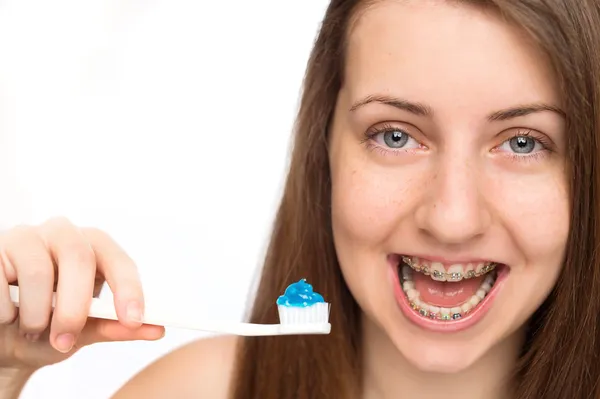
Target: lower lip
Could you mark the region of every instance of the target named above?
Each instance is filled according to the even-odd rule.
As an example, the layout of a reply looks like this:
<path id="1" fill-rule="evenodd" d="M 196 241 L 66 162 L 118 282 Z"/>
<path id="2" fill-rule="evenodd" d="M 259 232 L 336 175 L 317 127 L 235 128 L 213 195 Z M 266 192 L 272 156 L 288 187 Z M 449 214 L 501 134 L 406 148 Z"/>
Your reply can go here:
<path id="1" fill-rule="evenodd" d="M 408 299 L 401 286 L 399 274 L 397 270 L 398 266 L 396 263 L 390 267 L 389 271 L 393 286 L 395 297 L 403 314 L 413 323 L 419 327 L 434 332 L 458 332 L 470 328 L 483 319 L 492 306 L 493 301 L 503 285 L 509 273 L 509 267 L 501 267 L 496 280 L 491 290 L 475 309 L 465 316 L 457 320 L 442 321 L 426 318 L 416 313 L 410 305 Z"/>

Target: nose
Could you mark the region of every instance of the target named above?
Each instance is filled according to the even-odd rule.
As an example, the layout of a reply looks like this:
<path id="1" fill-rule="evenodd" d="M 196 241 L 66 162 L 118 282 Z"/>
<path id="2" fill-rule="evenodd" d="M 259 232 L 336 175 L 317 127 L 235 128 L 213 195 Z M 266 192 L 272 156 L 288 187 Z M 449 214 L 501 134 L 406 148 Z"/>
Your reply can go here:
<path id="1" fill-rule="evenodd" d="M 442 158 L 438 158 L 433 179 L 425 185 L 425 200 L 421 202 L 415 214 L 417 224 L 420 230 L 433 238 L 441 244 L 455 245 L 468 243 L 482 236 L 489 227 L 491 220 L 489 209 L 481 189 L 482 171 L 471 162 L 473 158 L 466 155 L 462 156 L 455 154 Z"/>

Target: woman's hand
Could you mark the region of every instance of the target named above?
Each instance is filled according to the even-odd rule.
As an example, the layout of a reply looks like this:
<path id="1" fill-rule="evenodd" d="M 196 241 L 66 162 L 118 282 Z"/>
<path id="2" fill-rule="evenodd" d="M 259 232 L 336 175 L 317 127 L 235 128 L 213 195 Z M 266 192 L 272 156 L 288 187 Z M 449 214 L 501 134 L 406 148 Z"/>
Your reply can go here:
<path id="1" fill-rule="evenodd" d="M 142 325 L 140 321 L 144 310 L 144 298 L 140 281 L 135 264 L 121 248 L 105 233 L 97 229 L 75 227 L 67 219 L 53 219 L 40 226 L 15 228 L 0 236 L 0 368 L 33 370 L 66 359 L 82 347 L 97 342 L 139 340 L 155 340 L 164 336 L 164 327 Z M 92 297 L 97 296 L 105 280 L 114 294 L 114 302 L 119 321 L 88 319 L 87 314 Z M 9 297 L 9 284 L 20 286 L 20 308 L 15 308 Z M 52 312 L 51 299 L 53 291 L 57 292 L 56 308 Z"/>

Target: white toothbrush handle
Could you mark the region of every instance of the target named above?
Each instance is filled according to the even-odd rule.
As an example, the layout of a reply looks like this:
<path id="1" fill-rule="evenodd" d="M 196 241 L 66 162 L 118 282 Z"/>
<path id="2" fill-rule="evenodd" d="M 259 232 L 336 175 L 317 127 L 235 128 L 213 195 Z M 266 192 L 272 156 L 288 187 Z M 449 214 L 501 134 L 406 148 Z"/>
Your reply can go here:
<path id="1" fill-rule="evenodd" d="M 244 336 L 262 336 L 312 334 L 329 334 L 332 326 L 328 323 L 275 324 L 258 324 L 234 322 L 200 321 L 196 322 L 187 320 L 183 321 L 173 318 L 163 311 L 146 309 L 143 322 L 146 324 L 216 333 Z M 118 320 L 117 314 L 112 301 L 101 300 L 93 297 L 87 317 L 114 320 Z M 9 286 L 11 300 L 18 308 L 19 304 L 19 288 L 15 286 Z M 53 294 L 52 303 L 54 309 L 56 302 L 56 294 Z"/>

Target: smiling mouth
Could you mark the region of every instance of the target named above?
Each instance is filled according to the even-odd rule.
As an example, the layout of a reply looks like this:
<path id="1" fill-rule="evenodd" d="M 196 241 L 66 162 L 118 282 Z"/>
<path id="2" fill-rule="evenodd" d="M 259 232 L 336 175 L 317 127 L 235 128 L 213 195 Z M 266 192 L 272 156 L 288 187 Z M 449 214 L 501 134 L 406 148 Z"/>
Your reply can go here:
<path id="1" fill-rule="evenodd" d="M 397 270 L 400 286 L 410 306 L 416 315 L 426 319 L 447 322 L 453 322 L 476 313 L 490 292 L 494 289 L 499 273 L 506 265 L 493 262 L 473 262 L 449 265 L 409 256 L 397 255 Z"/>

